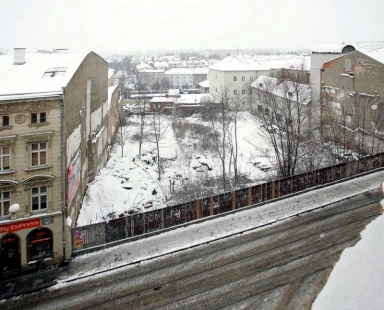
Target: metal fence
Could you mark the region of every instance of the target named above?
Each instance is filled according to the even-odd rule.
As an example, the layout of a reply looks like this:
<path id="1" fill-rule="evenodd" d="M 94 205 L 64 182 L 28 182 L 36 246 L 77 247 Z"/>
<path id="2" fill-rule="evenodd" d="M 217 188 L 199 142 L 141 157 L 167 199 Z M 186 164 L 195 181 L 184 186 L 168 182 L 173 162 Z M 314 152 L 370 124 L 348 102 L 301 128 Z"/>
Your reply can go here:
<path id="1" fill-rule="evenodd" d="M 161 209 L 133 215 L 95 224 L 79 227 L 72 228 L 72 253 L 81 250 L 144 234 L 185 223 L 201 218 L 212 216 L 284 196 L 304 190 L 308 188 L 341 180 L 355 175 L 373 170 L 384 166 L 384 153 L 383 153 L 362 158 L 356 161 L 351 161 L 309 172 L 263 183 L 210 197 L 207 197 Z"/>

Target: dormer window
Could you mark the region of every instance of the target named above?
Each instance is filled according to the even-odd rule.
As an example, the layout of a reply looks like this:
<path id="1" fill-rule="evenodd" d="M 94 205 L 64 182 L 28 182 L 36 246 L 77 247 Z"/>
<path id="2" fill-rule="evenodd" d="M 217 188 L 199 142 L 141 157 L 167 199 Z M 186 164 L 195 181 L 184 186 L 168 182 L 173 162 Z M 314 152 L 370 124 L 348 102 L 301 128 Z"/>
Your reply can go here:
<path id="1" fill-rule="evenodd" d="M 44 73 L 43 77 L 51 77 L 60 76 L 64 76 L 66 72 L 66 67 L 50 67 L 52 68 L 48 68 Z"/>

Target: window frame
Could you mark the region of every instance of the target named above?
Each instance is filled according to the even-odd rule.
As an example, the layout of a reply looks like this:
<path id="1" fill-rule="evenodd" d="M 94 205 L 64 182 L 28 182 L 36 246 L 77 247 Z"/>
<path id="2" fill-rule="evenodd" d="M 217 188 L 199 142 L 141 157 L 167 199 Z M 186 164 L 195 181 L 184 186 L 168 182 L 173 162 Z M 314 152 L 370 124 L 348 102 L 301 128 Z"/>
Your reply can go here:
<path id="1" fill-rule="evenodd" d="M 11 146 L 7 145 L 0 145 L 0 172 L 7 172 L 11 170 Z M 8 169 L 5 169 L 4 166 L 4 158 L 8 158 Z M 8 148 L 8 153 L 6 154 L 3 153 L 3 149 L 5 148 Z"/>
<path id="2" fill-rule="evenodd" d="M 38 186 L 32 187 L 30 189 L 30 203 L 31 213 L 35 213 L 44 211 L 48 210 L 48 188 L 47 184 L 42 186 Z M 34 198 L 37 198 L 37 204 L 35 203 L 34 202 Z M 37 209 L 34 209 L 34 205 L 38 205 Z M 42 204 L 46 203 L 44 208 L 43 209 Z M 34 194 L 34 190 L 37 190 L 37 194 L 36 191 Z M 42 189 L 46 189 L 43 192 Z M 44 199 L 45 197 L 45 201 L 41 201 Z"/>
<path id="3" fill-rule="evenodd" d="M 0 218 L 6 218 L 11 216 L 11 213 L 9 212 L 9 208 L 11 204 L 11 191 L 4 191 L 0 192 Z M 4 210 L 4 203 L 7 202 L 8 202 L 8 213 L 5 213 Z M 8 198 L 4 198 L 4 194 L 7 193 L 8 193 L 9 197 Z"/>
<path id="4" fill-rule="evenodd" d="M 48 145 L 47 141 L 43 141 L 39 142 L 33 142 L 29 144 L 29 149 L 30 167 L 32 168 L 43 167 L 48 165 Z M 33 154 L 37 154 L 37 160 L 38 162 L 35 166 L 33 163 Z M 45 153 L 45 163 L 43 164 L 41 163 L 42 159 L 40 154 Z M 34 151 L 33 147 L 34 145 L 38 145 L 38 149 L 35 149 Z M 42 144 L 45 144 L 45 148 L 40 148 L 41 143 Z"/>
<path id="5" fill-rule="evenodd" d="M 237 76 L 233 76 L 233 81 L 237 81 Z"/>
<path id="6" fill-rule="evenodd" d="M 45 112 L 31 112 L 30 115 L 30 124 L 34 124 L 47 123 L 47 113 Z"/>

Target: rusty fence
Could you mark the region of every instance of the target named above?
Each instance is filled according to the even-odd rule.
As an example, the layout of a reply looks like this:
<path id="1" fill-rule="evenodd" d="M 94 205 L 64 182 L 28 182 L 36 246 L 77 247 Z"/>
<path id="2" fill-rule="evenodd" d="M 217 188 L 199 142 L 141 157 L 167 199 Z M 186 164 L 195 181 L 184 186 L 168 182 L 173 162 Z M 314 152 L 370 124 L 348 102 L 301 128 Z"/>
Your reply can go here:
<path id="1" fill-rule="evenodd" d="M 376 155 L 368 156 L 355 161 L 351 161 L 305 173 L 263 183 L 210 197 L 203 198 L 193 201 L 171 206 L 161 209 L 133 215 L 95 224 L 72 228 L 72 253 L 82 250 L 98 246 L 163 229 L 189 222 L 194 220 L 211 216 L 263 202 L 305 190 L 312 187 L 337 181 L 380 168 L 384 166 L 384 152 Z"/>

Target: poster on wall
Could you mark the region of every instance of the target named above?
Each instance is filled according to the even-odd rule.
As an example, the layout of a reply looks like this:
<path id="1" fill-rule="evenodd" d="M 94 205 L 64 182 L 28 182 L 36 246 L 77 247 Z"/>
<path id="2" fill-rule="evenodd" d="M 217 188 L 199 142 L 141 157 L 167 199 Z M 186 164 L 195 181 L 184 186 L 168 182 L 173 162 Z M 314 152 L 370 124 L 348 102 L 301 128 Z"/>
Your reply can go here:
<path id="1" fill-rule="evenodd" d="M 79 185 L 80 181 L 81 161 L 81 152 L 79 151 L 76 156 L 74 160 L 72 161 L 68 167 L 68 207 L 71 203 L 74 197 Z"/>

